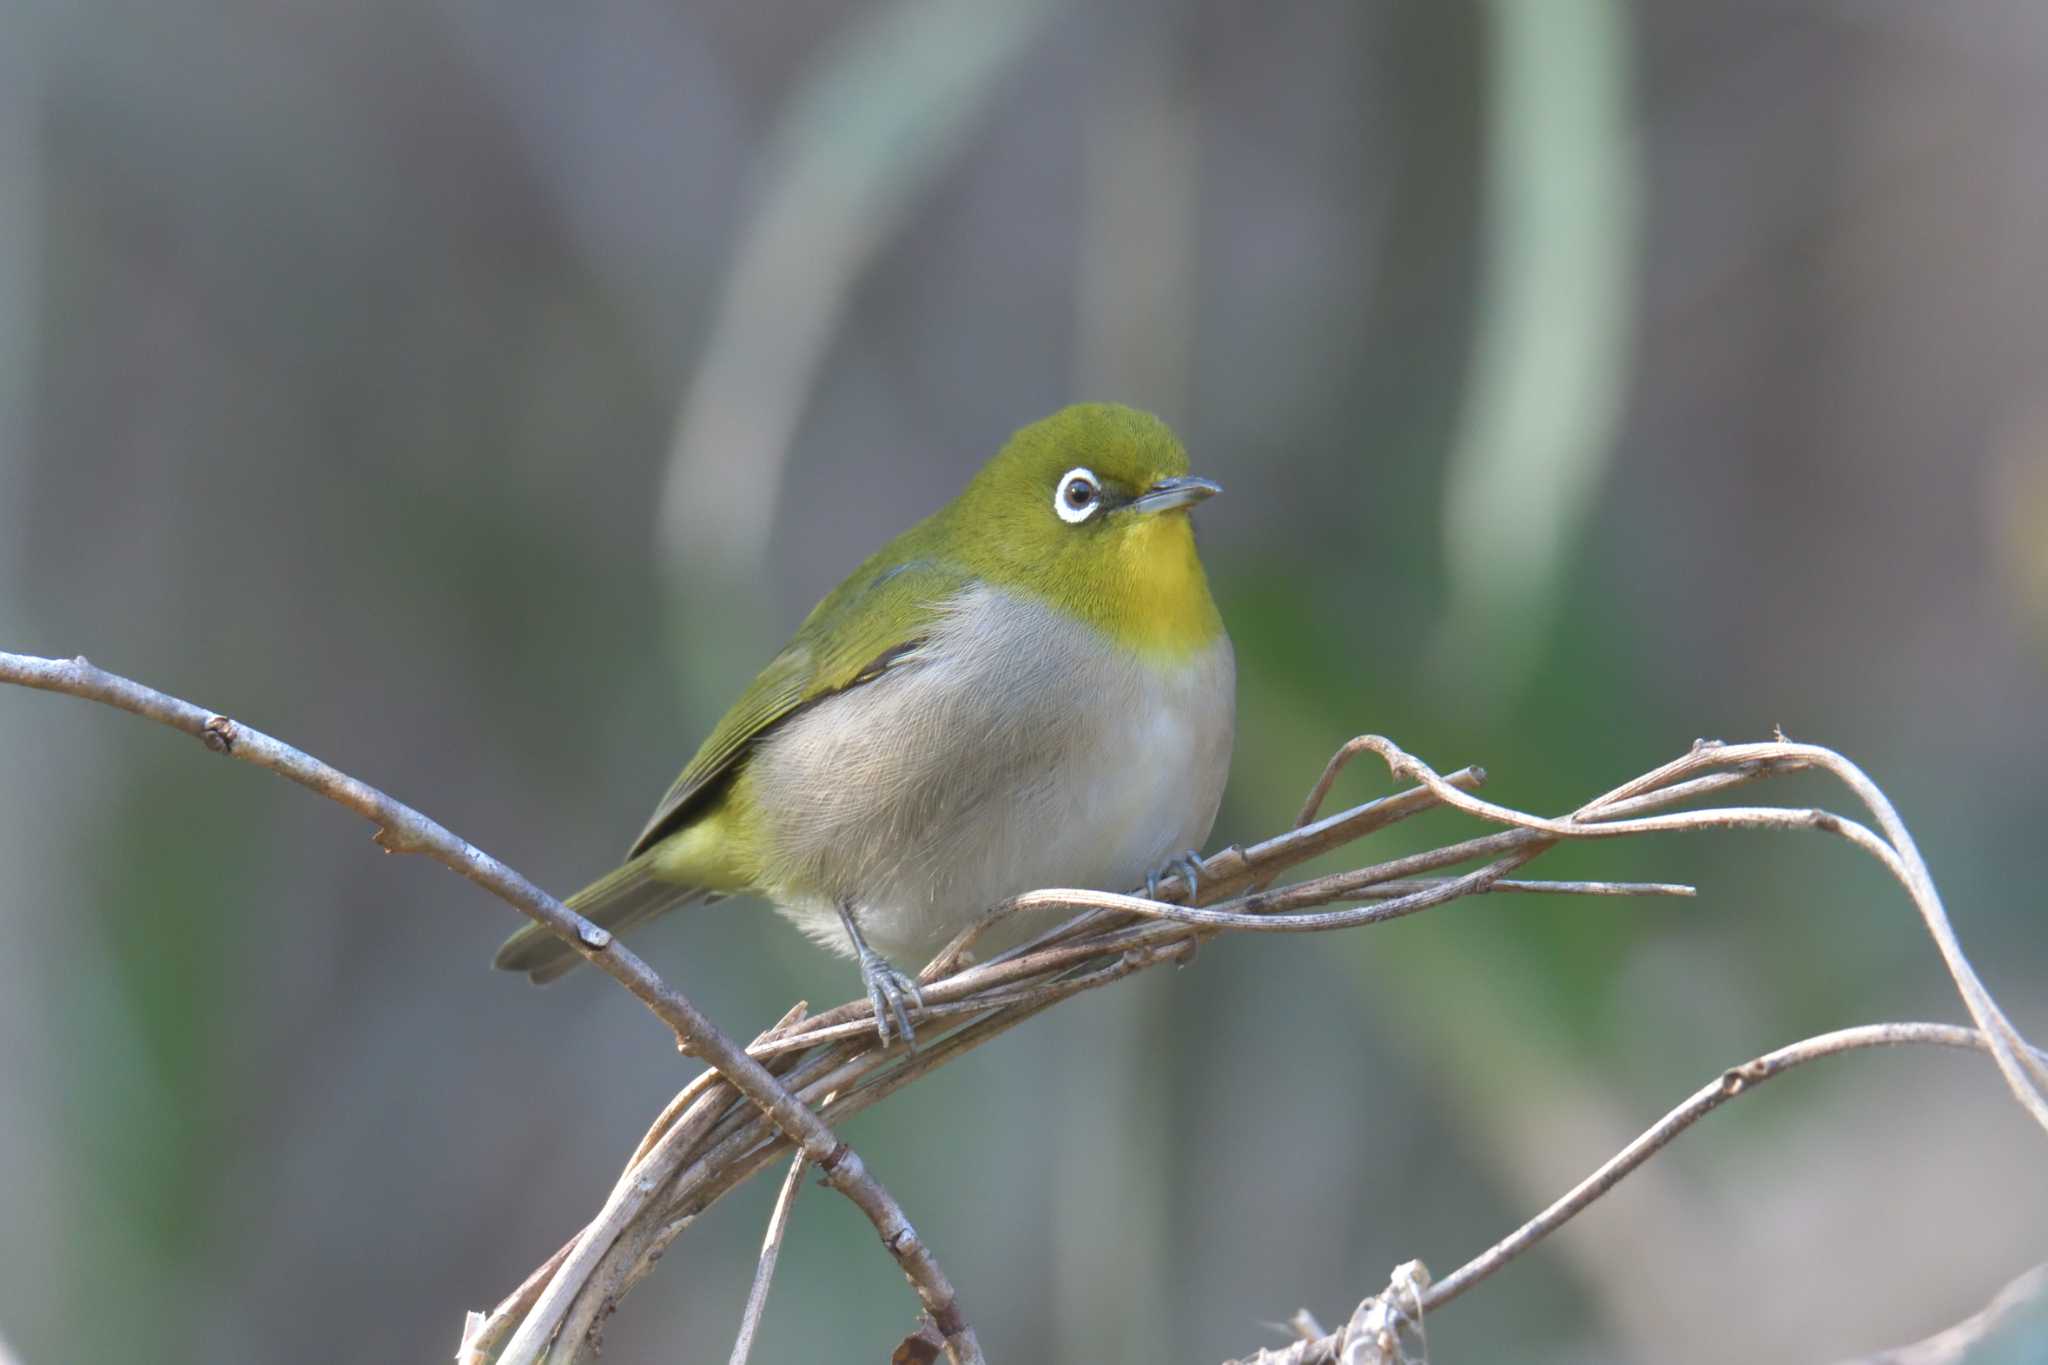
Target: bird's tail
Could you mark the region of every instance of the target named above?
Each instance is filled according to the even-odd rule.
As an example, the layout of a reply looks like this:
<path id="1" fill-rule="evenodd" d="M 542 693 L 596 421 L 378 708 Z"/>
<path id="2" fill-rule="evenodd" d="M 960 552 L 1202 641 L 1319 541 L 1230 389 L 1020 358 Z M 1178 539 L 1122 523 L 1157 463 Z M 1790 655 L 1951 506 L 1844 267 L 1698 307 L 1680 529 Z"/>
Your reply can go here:
<path id="1" fill-rule="evenodd" d="M 568 898 L 564 904 L 611 932 L 620 932 L 677 907 L 706 897 L 707 891 L 656 879 L 651 854 L 642 854 Z M 536 985 L 550 982 L 583 962 L 583 957 L 546 927 L 537 923 L 524 926 L 501 946 L 492 964 L 498 969 L 525 972 Z"/>

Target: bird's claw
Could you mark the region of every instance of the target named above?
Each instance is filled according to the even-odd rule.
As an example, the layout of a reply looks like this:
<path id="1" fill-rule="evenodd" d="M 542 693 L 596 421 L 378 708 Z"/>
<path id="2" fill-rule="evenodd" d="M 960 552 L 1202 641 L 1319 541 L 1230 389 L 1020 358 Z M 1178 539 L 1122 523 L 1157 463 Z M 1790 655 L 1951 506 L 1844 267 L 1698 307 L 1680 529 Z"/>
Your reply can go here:
<path id="1" fill-rule="evenodd" d="M 924 1003 L 918 983 L 877 953 L 867 949 L 860 954 L 859 962 L 868 999 L 873 1009 L 882 1046 L 887 1047 L 892 1041 L 892 1020 L 896 1036 L 908 1045 L 914 1045 L 914 1035 L 909 1016 L 910 1007 L 922 1011 Z"/>
<path id="2" fill-rule="evenodd" d="M 1169 858 L 1159 867 L 1148 873 L 1145 884 L 1147 898 L 1157 900 L 1158 885 L 1170 875 L 1180 875 L 1186 888 L 1185 900 L 1190 903 L 1196 899 L 1203 862 L 1197 850 L 1188 849 Z"/>

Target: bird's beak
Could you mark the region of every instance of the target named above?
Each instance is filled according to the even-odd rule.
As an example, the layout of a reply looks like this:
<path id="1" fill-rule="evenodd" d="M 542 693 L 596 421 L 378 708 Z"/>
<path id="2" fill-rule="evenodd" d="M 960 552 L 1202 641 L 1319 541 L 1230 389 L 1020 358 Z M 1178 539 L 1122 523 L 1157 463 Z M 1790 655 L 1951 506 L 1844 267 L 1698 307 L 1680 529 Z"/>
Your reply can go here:
<path id="1" fill-rule="evenodd" d="M 1189 507 L 1222 491 L 1221 485 L 1209 479 L 1191 476 L 1181 476 L 1158 481 L 1128 504 L 1135 511 L 1144 515 Z"/>

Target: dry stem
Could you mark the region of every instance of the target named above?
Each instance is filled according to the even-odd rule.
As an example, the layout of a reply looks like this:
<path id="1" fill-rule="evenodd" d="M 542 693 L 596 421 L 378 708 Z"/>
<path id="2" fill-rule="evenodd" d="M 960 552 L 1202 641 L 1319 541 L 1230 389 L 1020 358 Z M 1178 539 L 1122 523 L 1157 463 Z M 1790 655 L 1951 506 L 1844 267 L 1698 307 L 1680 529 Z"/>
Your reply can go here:
<path id="1" fill-rule="evenodd" d="M 835 1119 L 860 1110 L 1069 995 L 1108 984 L 1163 961 L 1181 960 L 1201 940 L 1225 931 L 1312 932 L 1375 923 L 1503 885 L 1510 873 L 1565 838 L 1612 837 L 1637 832 L 1752 827 L 1823 830 L 1841 835 L 1878 856 L 1910 892 L 1938 943 L 1954 939 L 1911 844 L 1888 842 L 1853 822 L 1819 811 L 1747 806 L 1671 813 L 1668 808 L 1779 774 L 1817 768 L 1840 776 L 1869 803 L 1883 800 L 1852 765 L 1826 750 L 1783 742 L 1741 746 L 1706 745 L 1589 803 L 1563 819 L 1545 820 L 1470 797 L 1485 775 L 1473 768 L 1442 776 L 1381 738 L 1366 737 L 1344 746 L 1319 781 L 1296 829 L 1244 849 L 1229 848 L 1204 861 L 1198 905 L 1183 905 L 1187 888 L 1175 877 L 1159 887 L 1159 900 L 1097 891 L 1053 890 L 1030 893 L 998 907 L 939 956 L 924 973 L 926 1048 L 913 1055 L 874 1047 L 871 1007 L 859 1000 L 823 1012 L 756 1045 L 759 1055 L 793 1060 L 786 1077 L 793 1091 Z M 787 1146 L 755 1116 L 728 1102 L 712 1128 L 698 1137 L 665 1188 L 632 1211 L 596 1279 L 611 1293 L 638 1281 L 689 1218 L 781 1155 Z M 1292 866 L 1439 804 L 1453 804 L 1509 828 L 1451 845 L 1271 890 L 1261 889 Z M 1344 762 L 1369 751 L 1421 786 L 1318 820 L 1315 814 Z M 2008 1084 L 2038 1064 L 1957 954 L 1957 983 L 1994 1057 L 2006 1052 Z M 1010 914 L 1047 910 L 1071 912 L 1074 918 L 986 962 L 963 966 L 973 941 L 990 924 Z M 1534 888 L 1585 893 L 1686 894 L 1689 888 L 1655 884 L 1516 883 Z M 1477 869 L 1447 879 L 1426 874 L 1483 860 Z M 1447 1282 L 1455 1293 L 1473 1280 L 1462 1271 Z M 1877 804 L 1881 822 L 1893 833 L 1888 804 Z M 1368 902 L 1343 909 L 1321 908 L 1342 901 Z"/>
<path id="2" fill-rule="evenodd" d="M 1496 1272 L 1584 1210 L 1687 1129 L 1726 1102 L 1801 1064 L 1861 1049 L 1913 1045 L 1926 1045 L 1994 1052 L 1991 1041 L 1979 1031 L 1948 1024 L 1898 1022 L 1853 1027 L 1802 1040 L 1725 1071 L 1698 1090 L 1534 1218 L 1443 1279 L 1427 1285 L 1412 1305 L 1410 1316 L 1418 1323 Z M 1338 1365 L 1347 1355 L 1368 1307 L 1387 1302 L 1384 1293 L 1365 1300 L 1344 1330 L 1305 1338 L 1282 1350 L 1263 1350 L 1228 1365 Z M 2048 1054 L 2029 1048 L 2033 1061 L 2048 1060 Z"/>
<path id="3" fill-rule="evenodd" d="M 517 872 L 393 797 L 262 732 L 94 666 L 85 659 L 53 660 L 0 652 L 0 681 L 101 702 L 156 721 L 198 739 L 209 749 L 270 770 L 364 816 L 378 827 L 375 841 L 388 852 L 421 853 L 459 873 L 548 928 L 627 989 L 671 1029 L 681 1050 L 703 1058 L 825 1173 L 825 1180 L 867 1214 L 961 1362 L 980 1362 L 982 1353 L 950 1282 L 895 1200 L 817 1114 L 785 1089 L 769 1070 L 725 1035 L 689 1001 L 608 932 L 571 911 Z M 530 1315 L 503 1354 L 507 1362 L 533 1362 L 555 1334 L 556 1320 Z"/>
<path id="4" fill-rule="evenodd" d="M 1964 957 L 1923 861 L 1891 804 L 1861 770 L 1831 750 L 1784 741 L 1732 746 L 1709 742 L 1559 818 L 1537 817 L 1473 796 L 1485 773 L 1467 768 L 1444 776 L 1379 736 L 1355 738 L 1329 762 L 1291 831 L 1205 859 L 1196 896 L 1179 876 L 1163 881 L 1155 898 L 1088 890 L 1039 890 L 996 907 L 926 967 L 920 1050 L 878 1047 L 870 1004 L 860 999 L 806 1018 L 800 1005 L 742 1051 L 626 948 L 513 871 L 387 795 L 270 737 L 77 660 L 57 661 L 0 653 L 0 680 L 97 700 L 173 726 L 220 751 L 275 771 L 375 821 L 381 847 L 433 857 L 551 928 L 645 1003 L 689 1051 L 711 1063 L 656 1119 L 596 1219 L 486 1316 L 470 1315 L 459 1361 L 532 1364 L 552 1339 L 579 1359 L 595 1328 L 697 1214 L 763 1168 L 795 1150 L 786 1196 L 808 1164 L 867 1213 L 959 1361 L 982 1359 L 952 1287 L 895 1202 L 825 1123 L 856 1113 L 1068 997 L 1193 953 L 1200 942 L 1226 931 L 1314 932 L 1371 925 L 1483 891 L 1688 896 L 1691 888 L 1658 883 L 1530 882 L 1509 876 L 1562 840 L 1729 828 L 1815 829 L 1841 837 L 1875 857 L 1910 894 L 1978 1029 L 1932 1024 L 1873 1025 L 1806 1040 L 1729 1072 L 1699 1092 L 1530 1223 L 1432 1288 L 1418 1266 L 1390 1296 L 1368 1299 L 1344 1329 L 1259 1358 L 1292 1364 L 1336 1359 L 1334 1341 L 1358 1359 L 1399 1360 L 1405 1331 L 1563 1224 L 1694 1121 L 1749 1086 L 1805 1061 L 1861 1047 L 1910 1042 L 1975 1047 L 1991 1054 L 2020 1104 L 2048 1128 L 2048 1061 L 2018 1034 Z M 1443 847 L 1269 890 L 1272 881 L 1305 861 L 1440 804 L 1506 827 Z M 1671 808 L 1784 772 L 1824 770 L 1843 782 L 1872 814 L 1879 830 L 1823 810 L 1771 807 Z M 1346 761 L 1369 751 L 1414 787 L 1318 820 L 1317 813 Z M 971 947 L 986 927 L 1011 914 L 1067 911 L 1066 922 L 984 962 L 971 963 Z M 746 1358 L 789 1209 L 784 1198 L 770 1227 L 734 1360 Z M 1477 862 L 1456 876 L 1430 875 Z"/>
<path id="5" fill-rule="evenodd" d="M 1996 1335 L 2010 1320 L 2029 1310 L 2037 1311 L 2048 1299 L 2048 1263 L 2036 1266 L 2006 1284 L 1983 1309 L 1968 1318 L 1918 1342 L 1878 1352 L 1844 1365 L 1961 1365 L 1973 1355 L 1974 1349 Z"/>
<path id="6" fill-rule="evenodd" d="M 747 1365 L 793 1208 L 806 1168 L 804 1157 L 800 1153 L 792 1161 L 771 1214 L 755 1276 L 729 1365 Z"/>

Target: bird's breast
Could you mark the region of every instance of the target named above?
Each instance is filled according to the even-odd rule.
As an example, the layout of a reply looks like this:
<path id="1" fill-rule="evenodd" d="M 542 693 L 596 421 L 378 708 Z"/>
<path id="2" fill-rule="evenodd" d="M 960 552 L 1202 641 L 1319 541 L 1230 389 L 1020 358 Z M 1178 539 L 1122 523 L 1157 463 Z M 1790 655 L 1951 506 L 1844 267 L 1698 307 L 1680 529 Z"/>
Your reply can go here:
<path id="1" fill-rule="evenodd" d="M 766 739 L 749 764 L 767 838 L 767 890 L 807 931 L 837 947 L 836 901 L 852 901 L 875 948 L 906 961 L 921 960 L 990 904 L 1043 885 L 1129 890 L 1168 857 L 1207 838 L 1225 782 L 1233 733 L 1234 667 L 1227 638 L 1171 664 L 1145 658 L 1052 606 L 980 585 L 952 602 L 923 647 L 883 677 L 809 708 Z"/>

